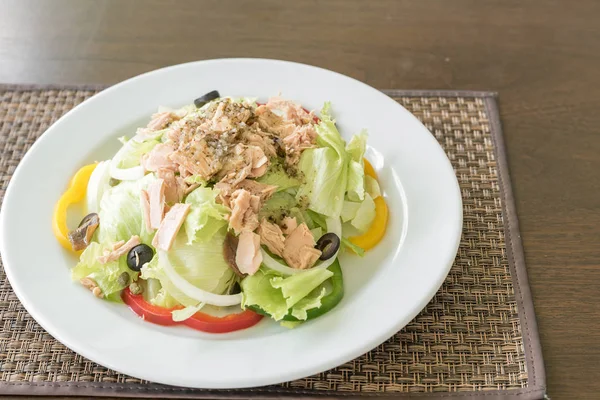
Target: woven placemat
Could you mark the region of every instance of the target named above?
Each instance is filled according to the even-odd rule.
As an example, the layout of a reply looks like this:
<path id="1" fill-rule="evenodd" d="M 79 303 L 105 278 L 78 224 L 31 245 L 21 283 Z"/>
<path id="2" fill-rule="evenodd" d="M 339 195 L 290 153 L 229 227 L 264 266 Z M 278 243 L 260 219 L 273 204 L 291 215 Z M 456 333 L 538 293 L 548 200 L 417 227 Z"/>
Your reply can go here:
<path id="1" fill-rule="evenodd" d="M 528 285 L 494 94 L 481 92 L 386 91 L 389 95 L 418 117 L 433 134 L 445 150 L 455 169 L 462 192 L 464 207 L 464 227 L 460 247 L 454 264 L 442 287 L 424 310 L 408 325 L 389 340 L 357 359 L 324 373 L 280 385 L 235 391 L 197 390 L 169 387 L 139 380 L 100 366 L 71 351 L 44 331 L 25 310 L 13 292 L 4 272 L 0 268 L 0 394 L 165 397 L 244 397 L 249 395 L 266 397 L 342 395 L 409 397 L 442 397 L 541 399 L 545 392 L 545 376 L 532 303 Z M 0 85 L 0 162 L 1 196 L 24 153 L 47 128 L 67 111 L 99 91 L 101 87 L 41 87 Z"/>

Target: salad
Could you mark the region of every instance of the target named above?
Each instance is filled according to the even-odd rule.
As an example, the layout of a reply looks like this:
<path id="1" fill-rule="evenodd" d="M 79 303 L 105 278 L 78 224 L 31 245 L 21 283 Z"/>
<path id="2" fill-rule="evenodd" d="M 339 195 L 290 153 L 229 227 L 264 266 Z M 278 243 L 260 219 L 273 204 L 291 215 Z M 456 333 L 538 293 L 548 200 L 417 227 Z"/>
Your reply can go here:
<path id="1" fill-rule="evenodd" d="M 216 90 L 179 109 L 159 108 L 145 128 L 138 128 L 133 138 L 121 137 L 122 146 L 112 159 L 85 166 L 74 175 L 67 190 L 56 204 L 52 229 L 62 247 L 78 255 L 79 261 L 71 270 L 71 277 L 88 289 L 99 299 L 124 303 L 148 322 L 164 325 L 183 325 L 206 332 L 221 333 L 248 328 L 266 317 L 292 327 L 325 314 L 340 302 L 344 293 L 344 284 L 338 256 L 344 250 L 360 256 L 377 244 L 385 234 L 388 211 L 373 168 L 364 158 L 367 136 L 365 131 L 355 134 L 347 144 L 342 138 L 331 114 L 330 104 L 326 102 L 318 116 L 289 100 L 273 96 L 264 105 L 249 98 L 221 97 Z M 67 220 L 77 214 L 69 207 L 78 204 L 85 215 L 75 229 L 69 229 Z"/>

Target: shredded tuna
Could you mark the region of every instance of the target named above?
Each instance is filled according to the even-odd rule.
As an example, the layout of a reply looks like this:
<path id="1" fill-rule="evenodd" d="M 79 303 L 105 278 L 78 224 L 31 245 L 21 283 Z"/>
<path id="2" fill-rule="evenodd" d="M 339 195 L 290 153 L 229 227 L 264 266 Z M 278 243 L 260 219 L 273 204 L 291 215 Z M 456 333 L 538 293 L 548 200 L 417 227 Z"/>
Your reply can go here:
<path id="1" fill-rule="evenodd" d="M 282 141 L 286 147 L 286 150 L 301 150 L 313 147 L 316 145 L 316 141 L 317 135 L 316 131 L 313 125 L 305 125 L 299 127 L 290 135 L 282 139 Z"/>
<path id="2" fill-rule="evenodd" d="M 276 156 L 276 151 L 273 138 L 269 134 L 265 132 L 261 131 L 258 125 L 252 127 L 256 129 L 244 130 L 240 135 L 243 142 L 249 146 L 256 146 L 262 149 L 263 153 L 268 157 L 272 157 Z"/>
<path id="3" fill-rule="evenodd" d="M 190 205 L 188 204 L 176 203 L 178 204 L 173 205 L 163 219 L 156 233 L 152 243 L 155 248 L 167 251 L 171 248 L 172 244 L 176 237 L 190 209 Z"/>
<path id="4" fill-rule="evenodd" d="M 279 226 L 269 222 L 263 218 L 258 229 L 261 244 L 266 245 L 269 250 L 274 254 L 282 257 L 285 244 L 285 238 L 282 231 Z"/>
<path id="5" fill-rule="evenodd" d="M 262 262 L 262 255 L 260 251 L 260 236 L 250 231 L 243 231 L 239 236 L 238 244 L 236 254 L 236 264 L 240 272 L 244 274 L 253 275 L 259 268 Z"/>
<path id="6" fill-rule="evenodd" d="M 148 192 L 150 211 L 150 228 L 154 229 L 158 229 L 160 225 L 163 218 L 165 205 L 165 185 L 163 179 L 158 179 L 150 184 L 148 188 Z"/>
<path id="7" fill-rule="evenodd" d="M 276 97 L 270 99 L 266 105 L 258 107 L 255 112 L 258 117 L 258 122 L 261 129 L 271 132 L 279 136 L 286 156 L 286 163 L 289 165 L 296 165 L 300 158 L 302 151 L 309 148 L 315 147 L 317 134 L 314 128 L 313 120 L 314 115 L 305 111 L 302 107 L 295 103 Z M 277 115 L 273 110 L 278 111 L 282 116 Z"/>
<path id="8" fill-rule="evenodd" d="M 255 110 L 255 114 L 257 115 L 260 128 L 266 131 L 274 133 L 283 138 L 293 133 L 296 127 L 296 125 L 290 122 L 284 121 L 285 120 L 273 112 L 267 107 L 262 105 Z"/>
<path id="9" fill-rule="evenodd" d="M 176 176 L 174 171 L 170 170 L 162 169 L 157 170 L 157 177 L 164 180 L 165 188 L 165 201 L 170 204 L 176 203 L 180 202 L 183 198 L 187 190 L 187 186 L 183 178 Z"/>
<path id="10" fill-rule="evenodd" d="M 314 248 L 315 244 L 314 238 L 308 227 L 305 223 L 302 223 L 286 237 L 283 253 L 283 258 L 290 267 L 298 269 L 304 269 L 311 268 L 321 255 L 321 251 Z"/>
<path id="11" fill-rule="evenodd" d="M 280 223 L 280 227 L 281 227 L 283 233 L 287 235 L 291 234 L 297 227 L 298 225 L 295 217 L 293 217 L 285 216 Z"/>
<path id="12" fill-rule="evenodd" d="M 284 119 L 293 123 L 297 125 L 301 125 L 311 123 L 314 117 L 313 111 L 309 113 L 296 103 L 284 99 L 280 97 L 271 97 L 265 106 L 271 110 L 278 110 L 282 112 Z"/>
<path id="13" fill-rule="evenodd" d="M 150 212 L 150 207 L 149 196 L 146 190 L 141 190 L 140 197 L 140 202 L 145 226 L 148 231 L 152 232 L 154 229 L 152 228 Z"/>
<path id="14" fill-rule="evenodd" d="M 246 156 L 251 166 L 251 170 L 248 176 L 256 178 L 261 176 L 265 173 L 267 169 L 269 164 L 269 160 L 261 148 L 257 146 L 249 146 L 246 150 Z"/>
<path id="15" fill-rule="evenodd" d="M 203 139 L 197 141 L 189 142 L 171 154 L 170 159 L 190 173 L 192 175 L 199 175 L 205 180 L 209 180 L 212 176 L 214 174 L 222 168 L 221 161 L 215 157 L 214 152 Z"/>
<path id="16" fill-rule="evenodd" d="M 229 220 L 229 225 L 237 234 L 243 231 L 253 231 L 259 226 L 258 217 L 258 213 L 260 209 L 260 197 L 253 195 L 245 189 L 238 189 L 232 193 L 230 201 L 232 211 Z"/>
<path id="17" fill-rule="evenodd" d="M 149 152 L 142 157 L 141 163 L 146 171 L 157 171 L 160 169 L 166 169 L 176 171 L 178 167 L 171 159 L 169 156 L 175 151 L 172 146 L 167 144 L 159 143 Z"/>
<path id="18" fill-rule="evenodd" d="M 170 111 L 166 112 L 162 112 L 158 113 L 152 115 L 151 121 L 148 123 L 147 128 L 154 131 L 160 130 L 165 128 L 171 123 L 180 117 Z"/>
<path id="19" fill-rule="evenodd" d="M 105 264 L 109 262 L 114 261 L 118 259 L 123 255 L 127 254 L 131 249 L 141 243 L 139 236 L 135 235 L 130 238 L 127 242 L 118 246 L 113 246 L 113 251 L 106 250 L 102 256 L 98 257 L 98 261 L 102 264 Z"/>
<path id="20" fill-rule="evenodd" d="M 260 197 L 261 203 L 267 200 L 277 191 L 277 186 L 265 184 L 254 180 L 246 179 L 238 183 L 238 188 L 247 190 L 253 195 Z"/>

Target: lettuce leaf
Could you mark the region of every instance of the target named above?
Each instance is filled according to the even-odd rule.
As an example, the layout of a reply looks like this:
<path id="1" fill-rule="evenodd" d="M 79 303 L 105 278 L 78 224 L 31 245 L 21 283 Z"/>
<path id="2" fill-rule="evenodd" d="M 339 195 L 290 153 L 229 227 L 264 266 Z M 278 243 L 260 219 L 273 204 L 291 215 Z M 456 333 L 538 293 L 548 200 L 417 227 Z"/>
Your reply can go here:
<path id="1" fill-rule="evenodd" d="M 184 222 L 184 225 L 188 240 L 187 243 L 189 245 L 196 241 L 201 242 L 209 240 L 222 228 L 227 225 L 226 217 L 229 212 L 228 208 L 215 202 L 218 194 L 217 190 L 204 187 L 199 187 L 188 195 L 184 202 L 191 205 L 190 211 Z"/>
<path id="2" fill-rule="evenodd" d="M 102 197 L 99 214 L 100 222 L 97 232 L 97 238 L 99 242 L 106 245 L 122 240 L 127 241 L 134 235 L 139 235 L 142 241 L 147 244 L 151 244 L 153 234 L 148 231 L 143 223 L 142 213 L 140 201 L 140 193 L 142 189 L 147 189 L 148 185 L 156 178 L 152 174 L 148 174 L 141 179 L 136 181 L 124 181 L 106 191 Z"/>
<path id="3" fill-rule="evenodd" d="M 114 160 L 119 168 L 126 169 L 140 165 L 142 155 L 143 155 L 151 151 L 156 145 L 160 143 L 159 141 L 154 139 L 141 142 L 134 140 L 127 140 L 123 139 L 124 144 L 122 148 L 118 151 L 114 157 Z"/>
<path id="4" fill-rule="evenodd" d="M 367 135 L 364 130 L 358 134 L 353 136 L 346 147 L 346 151 L 349 157 L 348 174 L 348 178 L 346 188 L 348 198 L 353 201 L 362 201 L 364 198 L 365 187 L 364 170 L 364 163 L 363 159 L 366 147 Z"/>
<path id="5" fill-rule="evenodd" d="M 182 309 L 176 310 L 175 310 L 171 312 L 173 321 L 179 322 L 190 318 L 204 307 L 205 303 L 201 303 L 195 306 L 188 306 Z"/>
<path id="6" fill-rule="evenodd" d="M 138 280 L 138 283 L 145 283 L 143 292 L 143 296 L 146 301 L 152 304 L 165 308 L 173 308 L 180 303 L 167 293 L 161 285 L 159 280 L 153 278 L 149 278 L 142 281 Z"/>
<path id="7" fill-rule="evenodd" d="M 352 226 L 353 226 L 361 232 L 363 233 L 367 231 L 375 218 L 376 214 L 375 204 L 373 200 L 369 194 L 365 194 L 363 202 L 361 202 L 355 216 L 351 221 Z"/>
<path id="8" fill-rule="evenodd" d="M 205 185 L 206 183 L 205 179 L 203 178 L 199 175 L 190 175 L 184 179 L 185 182 L 191 185 L 192 184 L 198 184 Z"/>
<path id="9" fill-rule="evenodd" d="M 311 309 L 320 307 L 322 303 L 321 304 L 321 299 L 325 296 L 327 292 L 324 287 L 318 287 L 310 293 L 299 301 L 292 307 L 291 311 L 291 315 L 302 321 L 306 320 L 308 316 L 307 311 Z"/>
<path id="10" fill-rule="evenodd" d="M 337 129 L 335 123 L 329 114 L 330 104 L 326 102 L 321 112 L 321 121 L 316 127 L 318 148 L 304 150 L 300 159 L 299 168 L 304 175 L 305 181 L 298 191 L 297 198 L 306 197 L 310 203 L 309 208 L 314 211 L 330 217 L 338 217 L 341 212 L 346 190 L 348 175 L 348 156 L 345 149 L 345 143 Z"/>
<path id="11" fill-rule="evenodd" d="M 368 175 L 365 175 L 365 191 L 374 199 L 378 198 L 377 197 L 381 196 L 381 192 L 380 187 L 378 181 L 374 178 Z"/>
<path id="12" fill-rule="evenodd" d="M 108 249 L 108 246 L 104 246 L 96 242 L 92 242 L 83 252 L 77 265 L 71 271 L 71 278 L 75 281 L 79 281 L 83 278 L 88 277 L 94 280 L 102 292 L 105 297 L 124 289 L 130 281 L 137 279 L 138 273 L 133 271 L 127 266 L 126 257 L 122 256 L 117 260 L 102 264 L 98 261 L 98 257 L 102 255 L 104 250 Z M 129 280 L 125 281 L 118 279 L 124 273 L 129 274 Z"/>
<path id="13" fill-rule="evenodd" d="M 241 285 L 243 294 L 242 307 L 257 306 L 272 316 L 274 320 L 279 321 L 289 313 L 299 319 L 307 319 L 306 310 L 321 306 L 320 300 L 325 294 L 324 289 L 317 289 L 334 274 L 326 269 L 312 269 L 287 277 L 283 277 L 275 271 L 262 268 L 257 273 L 242 280 Z"/>
<path id="14" fill-rule="evenodd" d="M 310 210 L 307 210 L 306 213 L 307 215 L 310 219 L 313 224 L 314 227 L 320 227 L 324 230 L 326 231 L 327 229 L 326 218 L 322 215 Z M 309 228 L 311 228 L 312 229 L 310 224 L 309 223 Z"/>
<path id="15" fill-rule="evenodd" d="M 343 204 L 341 216 L 342 222 L 346 222 L 350 221 L 355 218 L 356 215 L 362 203 L 349 201 L 344 201 L 344 204 Z"/>
<path id="16" fill-rule="evenodd" d="M 312 234 L 315 241 L 319 241 L 318 240 L 322 235 L 323 237 L 323 231 L 321 227 L 315 227 L 317 228 L 310 229 L 311 233 Z"/>
<path id="17" fill-rule="evenodd" d="M 296 198 L 288 193 L 284 192 L 276 192 L 270 199 L 265 202 L 263 206 L 259 212 L 259 219 L 271 217 L 278 219 L 282 214 L 286 214 L 295 207 L 296 207 L 297 203 Z"/>
<path id="18" fill-rule="evenodd" d="M 168 255 L 175 271 L 190 283 L 206 291 L 222 295 L 229 287 L 232 279 L 235 279 L 234 273 L 225 260 L 223 254 L 223 245 L 226 229 L 224 228 L 216 232 L 209 240 L 187 244 L 187 234 L 181 230 L 176 238 Z M 151 278 L 158 279 L 165 293 L 184 306 L 197 306 L 199 302 L 183 294 L 168 278 L 158 262 L 158 254 L 155 254 L 154 258 L 142 268 L 141 278 L 146 279 Z"/>
<path id="19" fill-rule="evenodd" d="M 361 247 L 356 245 L 346 238 L 342 236 L 341 241 L 341 242 L 345 247 L 345 248 L 350 250 L 354 252 L 356 254 L 361 257 L 364 257 L 365 253 L 365 250 Z"/>
<path id="20" fill-rule="evenodd" d="M 300 179 L 296 177 L 293 177 L 287 174 L 284 169 L 280 162 L 273 162 L 269 168 L 264 175 L 256 180 L 261 183 L 270 185 L 277 186 L 276 192 L 278 192 L 297 187 L 302 183 Z"/>

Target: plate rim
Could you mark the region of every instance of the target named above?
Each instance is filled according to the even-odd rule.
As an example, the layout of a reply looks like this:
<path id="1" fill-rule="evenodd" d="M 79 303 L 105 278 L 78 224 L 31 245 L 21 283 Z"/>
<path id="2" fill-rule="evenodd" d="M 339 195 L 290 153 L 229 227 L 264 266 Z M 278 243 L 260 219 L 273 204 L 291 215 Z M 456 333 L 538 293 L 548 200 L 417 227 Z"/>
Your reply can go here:
<path id="1" fill-rule="evenodd" d="M 226 58 L 219 59 L 196 61 L 169 66 L 140 74 L 111 86 L 86 100 L 69 111 L 62 116 L 45 131 L 51 130 L 59 121 L 71 114 L 78 112 L 79 108 L 89 100 L 98 96 L 107 96 L 134 80 L 163 71 L 185 67 L 201 63 L 240 62 L 260 62 L 277 63 L 311 68 L 334 74 L 353 81 L 353 84 L 358 84 L 386 97 L 404 111 L 406 117 L 410 118 L 428 132 L 439 151 L 443 153 L 446 163 L 446 167 L 452 170 L 452 166 L 445 153 L 431 133 L 415 116 L 398 103 L 381 92 L 362 82 L 337 72 L 310 65 L 288 61 L 256 58 Z M 457 179 L 453 172 L 454 179 L 453 184 L 458 206 L 456 210 L 459 222 L 456 227 L 452 254 L 445 267 L 436 282 L 431 285 L 436 287 L 430 297 L 424 297 L 411 308 L 415 310 L 407 321 L 398 323 L 397 331 L 404 326 L 418 314 L 434 296 L 448 274 L 459 247 L 463 221 L 462 199 Z M 84 348 L 63 342 L 55 332 L 54 326 L 48 330 L 45 317 L 36 315 L 35 306 L 29 302 L 23 294 L 19 285 L 13 284 L 13 274 L 8 258 L 4 257 L 5 271 L 15 294 L 26 309 L 39 324 L 59 341 L 76 352 L 97 363 L 118 371 L 122 370 L 92 355 Z M 51 140 L 45 132 L 31 147 L 20 161 L 6 189 L 4 201 L 11 198 L 14 187 L 13 182 L 18 178 L 23 165 L 29 162 L 34 151 L 41 142 Z M 350 358 L 345 353 L 343 357 L 332 358 L 321 370 L 326 370 L 356 357 L 373 348 L 371 344 L 356 347 Z M 0 213 L 0 250 L 2 254 L 6 254 L 5 232 L 7 228 L 4 204 Z M 249 387 L 254 385 L 213 386 L 209 385 L 201 388 L 236 388 Z M 380 343 L 391 337 L 385 332 L 374 339 Z M 136 373 L 126 372 L 126 374 L 134 376 L 142 376 Z M 301 376 L 296 376 L 290 379 L 297 379 Z M 302 377 L 308 374 L 301 373 Z M 157 382 L 161 380 L 150 379 Z M 309 374 L 316 373 L 312 370 Z M 188 387 L 200 387 L 184 385 Z M 269 384 L 278 382 L 267 382 Z"/>

